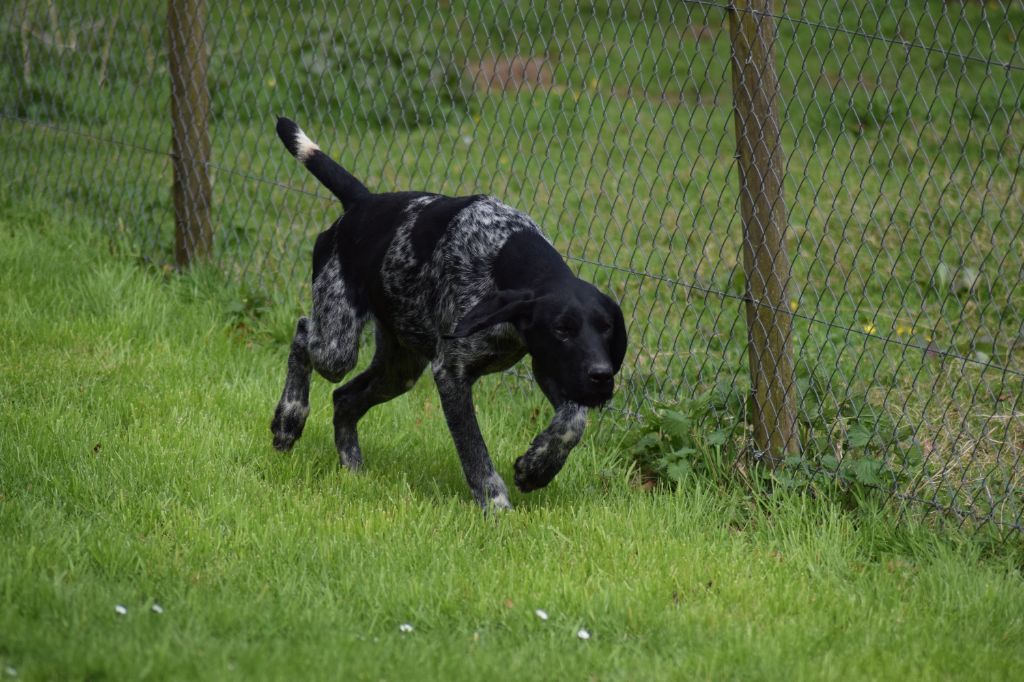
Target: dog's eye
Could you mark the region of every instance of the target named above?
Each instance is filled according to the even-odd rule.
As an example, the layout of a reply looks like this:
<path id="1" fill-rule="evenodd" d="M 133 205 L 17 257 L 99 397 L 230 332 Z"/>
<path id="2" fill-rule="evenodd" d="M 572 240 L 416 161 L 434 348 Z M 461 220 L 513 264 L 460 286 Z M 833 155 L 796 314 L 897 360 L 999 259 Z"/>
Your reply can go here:
<path id="1" fill-rule="evenodd" d="M 608 332 L 611 328 L 611 324 L 607 320 L 603 319 L 599 319 L 594 322 L 594 328 L 600 333 Z"/>
<path id="2" fill-rule="evenodd" d="M 566 340 L 572 336 L 573 330 L 568 326 L 564 324 L 560 324 L 553 327 L 553 332 L 556 337 L 562 340 Z"/>

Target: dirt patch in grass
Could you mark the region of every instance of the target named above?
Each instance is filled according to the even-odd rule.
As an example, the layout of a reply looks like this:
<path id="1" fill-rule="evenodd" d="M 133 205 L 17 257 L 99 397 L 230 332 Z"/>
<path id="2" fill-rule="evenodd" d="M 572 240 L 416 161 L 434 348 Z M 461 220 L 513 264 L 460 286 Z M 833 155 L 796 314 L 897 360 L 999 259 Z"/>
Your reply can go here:
<path id="1" fill-rule="evenodd" d="M 514 55 L 512 56 L 488 56 L 481 60 L 467 63 L 465 69 L 466 77 L 472 82 L 474 89 L 484 92 L 494 92 L 517 91 L 523 88 L 551 87 L 553 80 L 553 61 L 544 56 L 530 56 Z"/>

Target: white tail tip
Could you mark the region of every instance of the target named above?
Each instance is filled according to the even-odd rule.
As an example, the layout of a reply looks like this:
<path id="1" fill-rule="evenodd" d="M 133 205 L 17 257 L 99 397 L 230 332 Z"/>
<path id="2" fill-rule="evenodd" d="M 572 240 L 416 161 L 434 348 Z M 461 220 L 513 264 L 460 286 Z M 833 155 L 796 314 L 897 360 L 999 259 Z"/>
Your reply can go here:
<path id="1" fill-rule="evenodd" d="M 301 162 L 305 162 L 314 152 L 319 151 L 319 147 L 300 129 L 298 129 L 295 137 L 296 157 Z"/>

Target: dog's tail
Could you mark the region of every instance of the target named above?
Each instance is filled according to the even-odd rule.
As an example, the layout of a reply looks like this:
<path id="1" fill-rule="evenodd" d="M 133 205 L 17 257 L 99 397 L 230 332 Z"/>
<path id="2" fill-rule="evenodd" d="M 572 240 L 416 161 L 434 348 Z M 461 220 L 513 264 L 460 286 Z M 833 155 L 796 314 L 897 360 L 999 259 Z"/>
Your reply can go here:
<path id="1" fill-rule="evenodd" d="M 280 116 L 277 120 L 276 132 L 290 153 L 294 156 L 325 186 L 341 201 L 346 210 L 360 198 L 370 194 L 368 189 L 350 173 L 319 149 L 315 143 L 308 138 L 295 122 Z"/>

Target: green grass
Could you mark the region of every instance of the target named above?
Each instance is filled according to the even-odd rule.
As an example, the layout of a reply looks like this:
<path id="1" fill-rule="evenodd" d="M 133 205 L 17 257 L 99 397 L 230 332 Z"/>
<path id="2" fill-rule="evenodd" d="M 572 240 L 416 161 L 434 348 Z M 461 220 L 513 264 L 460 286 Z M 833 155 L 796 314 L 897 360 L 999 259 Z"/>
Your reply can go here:
<path id="1" fill-rule="evenodd" d="M 740 395 L 749 390 L 726 13 L 719 6 L 674 0 L 605 0 L 579 3 L 467 1 L 432 12 L 407 3 L 316 3 L 299 6 L 237 1 L 211 4 L 209 22 L 216 266 L 244 288 L 233 309 L 241 314 L 285 304 L 265 325 L 272 337 L 284 341 L 308 295 L 308 264 L 313 236 L 338 214 L 338 206 L 281 148 L 272 131 L 273 115 L 287 113 L 374 189 L 417 188 L 454 193 L 490 192 L 535 216 L 575 268 L 622 300 L 632 340 L 615 406 L 631 412 L 730 385 Z M 789 287 L 805 458 L 871 458 L 895 473 L 898 492 L 973 521 L 1020 528 L 1024 497 L 1024 305 L 1024 188 L 1017 176 L 1024 139 L 1024 61 L 1017 38 L 1024 30 L 1024 6 L 1015 2 L 778 2 L 778 60 L 793 278 Z M 11 190 L 95 215 L 122 248 L 158 268 L 172 259 L 167 69 L 162 56 L 164 9 L 160 2 L 75 0 L 64 3 L 17 2 L 0 9 L 0 92 L 0 167 Z M 551 70 L 535 87 L 480 89 L 466 76 L 490 59 L 546 58 Z M 76 37 L 75 49 L 55 47 L 56 34 Z"/>
<path id="2" fill-rule="evenodd" d="M 899 525 L 869 504 L 854 513 L 797 495 L 764 498 L 697 480 L 670 492 L 647 493 L 632 484 L 620 452 L 628 424 L 609 412 L 590 430 L 561 475 L 544 492 L 513 496 L 515 511 L 486 520 L 467 493 L 429 378 L 404 397 L 373 410 L 360 425 L 367 470 L 355 476 L 337 467 L 329 425 L 329 385 L 315 381 L 308 432 L 290 455 L 272 451 L 267 425 L 283 376 L 286 347 L 274 334 L 282 307 L 245 313 L 240 291 L 209 270 L 173 276 L 109 255 L 110 243 L 90 220 L 5 194 L 0 201 L 0 307 L 4 310 L 0 357 L 0 661 L 23 679 L 814 679 L 1013 679 L 1024 664 L 1024 556 L 1016 539 L 992 552 L 977 535 L 939 534 L 909 518 Z M 539 394 L 490 380 L 477 393 L 478 413 L 498 468 L 505 476 L 549 412 Z M 533 614 L 538 607 L 551 614 L 545 623 Z M 588 642 L 576 637 L 581 626 L 593 635 Z"/>

